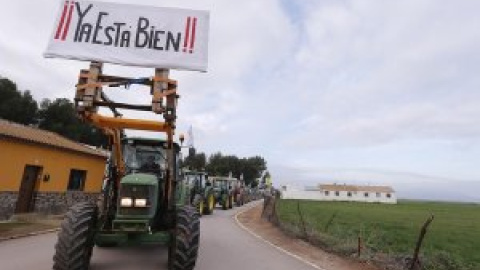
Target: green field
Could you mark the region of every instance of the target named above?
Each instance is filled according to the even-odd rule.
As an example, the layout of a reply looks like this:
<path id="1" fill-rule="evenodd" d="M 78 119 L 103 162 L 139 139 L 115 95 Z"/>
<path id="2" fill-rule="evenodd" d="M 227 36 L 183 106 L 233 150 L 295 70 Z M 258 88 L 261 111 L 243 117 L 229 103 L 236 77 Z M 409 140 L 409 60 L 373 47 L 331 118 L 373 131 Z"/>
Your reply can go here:
<path id="1" fill-rule="evenodd" d="M 355 253 L 359 235 L 365 244 L 368 254 L 381 254 L 392 257 L 412 256 L 421 227 L 431 214 L 435 217 L 429 228 L 424 240 L 421 252 L 425 269 L 480 269 L 480 205 L 476 204 L 401 201 L 396 205 L 337 202 L 300 201 L 300 210 L 305 221 L 307 232 L 313 234 L 320 244 L 335 251 L 350 254 Z M 280 222 L 284 227 L 296 230 L 298 234 L 303 234 L 297 207 L 297 200 L 280 200 L 277 205 L 277 214 Z"/>

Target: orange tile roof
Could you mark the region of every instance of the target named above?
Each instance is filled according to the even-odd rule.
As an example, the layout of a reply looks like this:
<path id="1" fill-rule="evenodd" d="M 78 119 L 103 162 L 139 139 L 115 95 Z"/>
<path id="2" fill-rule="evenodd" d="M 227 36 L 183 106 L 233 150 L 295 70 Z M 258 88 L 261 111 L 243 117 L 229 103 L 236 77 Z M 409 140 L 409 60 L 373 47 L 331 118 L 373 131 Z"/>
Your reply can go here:
<path id="1" fill-rule="evenodd" d="M 392 187 L 388 186 L 359 186 L 353 185 L 331 184 L 320 184 L 319 186 L 321 190 L 336 191 L 366 192 L 372 192 L 389 193 L 393 193 L 394 191 Z"/>
<path id="2" fill-rule="evenodd" d="M 103 151 L 98 150 L 94 149 L 82 144 L 75 142 L 53 132 L 43 130 L 36 128 L 23 125 L 11 122 L 6 120 L 0 119 L 0 138 L 4 137 L 14 139 L 25 141 L 58 148 L 64 149 L 72 151 L 106 158 L 107 154 Z"/>

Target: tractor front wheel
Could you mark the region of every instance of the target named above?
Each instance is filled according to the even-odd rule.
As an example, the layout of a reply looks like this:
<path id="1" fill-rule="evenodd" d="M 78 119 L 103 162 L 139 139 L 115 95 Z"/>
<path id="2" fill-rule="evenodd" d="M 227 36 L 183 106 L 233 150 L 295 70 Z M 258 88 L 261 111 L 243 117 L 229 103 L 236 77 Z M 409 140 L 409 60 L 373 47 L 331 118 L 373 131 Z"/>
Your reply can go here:
<path id="1" fill-rule="evenodd" d="M 84 270 L 89 268 L 92 251 L 94 243 L 95 231 L 98 209 L 95 204 L 87 203 L 78 203 L 69 210 L 61 226 L 61 230 L 58 234 L 58 239 L 55 248 L 55 254 L 53 258 L 54 261 L 53 270 Z"/>
<path id="2" fill-rule="evenodd" d="M 194 269 L 198 253 L 200 233 L 200 226 L 199 215 L 195 208 L 190 206 L 179 207 L 177 211 L 176 220 L 176 224 L 174 232 L 172 236 L 172 241 L 169 248 L 168 262 L 169 270 L 190 270 Z"/>
<path id="3" fill-rule="evenodd" d="M 227 210 L 229 207 L 229 199 L 228 195 L 223 195 L 222 198 L 222 210 Z"/>
<path id="4" fill-rule="evenodd" d="M 200 216 L 204 215 L 203 214 L 204 206 L 204 200 L 202 196 L 200 195 L 195 195 L 193 202 L 193 205 L 197 210 Z"/>
<path id="5" fill-rule="evenodd" d="M 204 211 L 205 214 L 208 215 L 212 214 L 214 210 L 215 203 L 215 199 L 213 194 L 211 194 L 207 196 L 207 202 Z"/>

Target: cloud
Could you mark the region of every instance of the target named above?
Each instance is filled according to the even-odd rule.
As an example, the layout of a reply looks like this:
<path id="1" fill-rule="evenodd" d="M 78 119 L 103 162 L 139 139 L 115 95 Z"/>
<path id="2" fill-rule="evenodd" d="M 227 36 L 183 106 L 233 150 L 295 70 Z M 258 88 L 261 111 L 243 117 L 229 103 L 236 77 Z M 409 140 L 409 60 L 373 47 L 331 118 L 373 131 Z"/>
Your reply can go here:
<path id="1" fill-rule="evenodd" d="M 474 162 L 480 154 L 480 129 L 478 122 L 480 115 L 480 78 L 477 73 L 480 68 L 479 2 L 473 1 L 458 1 L 439 4 L 432 0 L 382 1 L 287 1 L 283 0 L 209 1 L 185 1 L 165 0 L 160 5 L 209 10 L 211 14 L 208 73 L 171 71 L 171 77 L 179 81 L 178 131 L 185 131 L 193 124 L 197 149 L 209 153 L 218 151 L 245 156 L 260 154 L 267 159 L 274 177 L 293 178 L 307 182 L 320 171 L 314 169 L 310 175 L 303 173 L 305 168 L 375 169 L 441 176 L 456 180 L 471 179 L 478 181 L 479 173 Z M 11 1 L 0 9 L 0 74 L 12 78 L 23 89 L 31 89 L 35 98 L 73 97 L 78 70 L 89 66 L 86 62 L 45 59 L 41 56 L 53 26 L 53 12 L 59 9 L 58 2 L 34 1 L 26 9 L 22 2 Z M 129 90 L 107 90 L 111 98 L 139 103 L 148 103 L 148 92 L 133 87 Z M 151 76 L 153 70 L 106 65 L 105 73 L 136 77 Z M 126 116 L 156 118 L 158 116 L 126 112 Z M 158 1 L 144 0 L 134 3 L 159 6 Z"/>
<path id="2" fill-rule="evenodd" d="M 478 20 L 467 8 L 473 8 L 464 2 L 444 8 L 427 1 L 410 1 L 375 3 L 364 1 L 326 2 L 308 10 L 303 26 L 304 42 L 295 53 L 293 68 L 300 76 L 293 78 L 290 83 L 296 85 L 303 109 L 299 116 L 298 127 L 294 140 L 285 140 L 296 146 L 312 146 L 309 142 L 316 141 L 318 147 L 380 144 L 404 138 L 417 138 L 421 139 L 479 137 L 480 131 L 475 124 L 480 114 L 479 94 L 480 79 L 474 75 L 480 64 L 475 47 L 480 44 L 480 36 L 477 30 Z"/>

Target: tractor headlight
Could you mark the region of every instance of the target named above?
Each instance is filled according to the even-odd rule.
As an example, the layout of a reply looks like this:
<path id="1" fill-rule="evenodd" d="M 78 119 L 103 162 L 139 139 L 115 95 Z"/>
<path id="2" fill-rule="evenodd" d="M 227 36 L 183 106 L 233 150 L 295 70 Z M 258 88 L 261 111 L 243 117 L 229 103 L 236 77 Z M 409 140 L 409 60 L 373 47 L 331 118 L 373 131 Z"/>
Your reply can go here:
<path id="1" fill-rule="evenodd" d="M 132 206 L 132 202 L 133 202 L 132 198 L 124 197 L 122 199 L 121 197 L 120 203 L 121 207 L 130 207 Z"/>
<path id="2" fill-rule="evenodd" d="M 147 205 L 147 199 L 135 199 L 134 206 L 137 207 L 146 207 Z"/>

